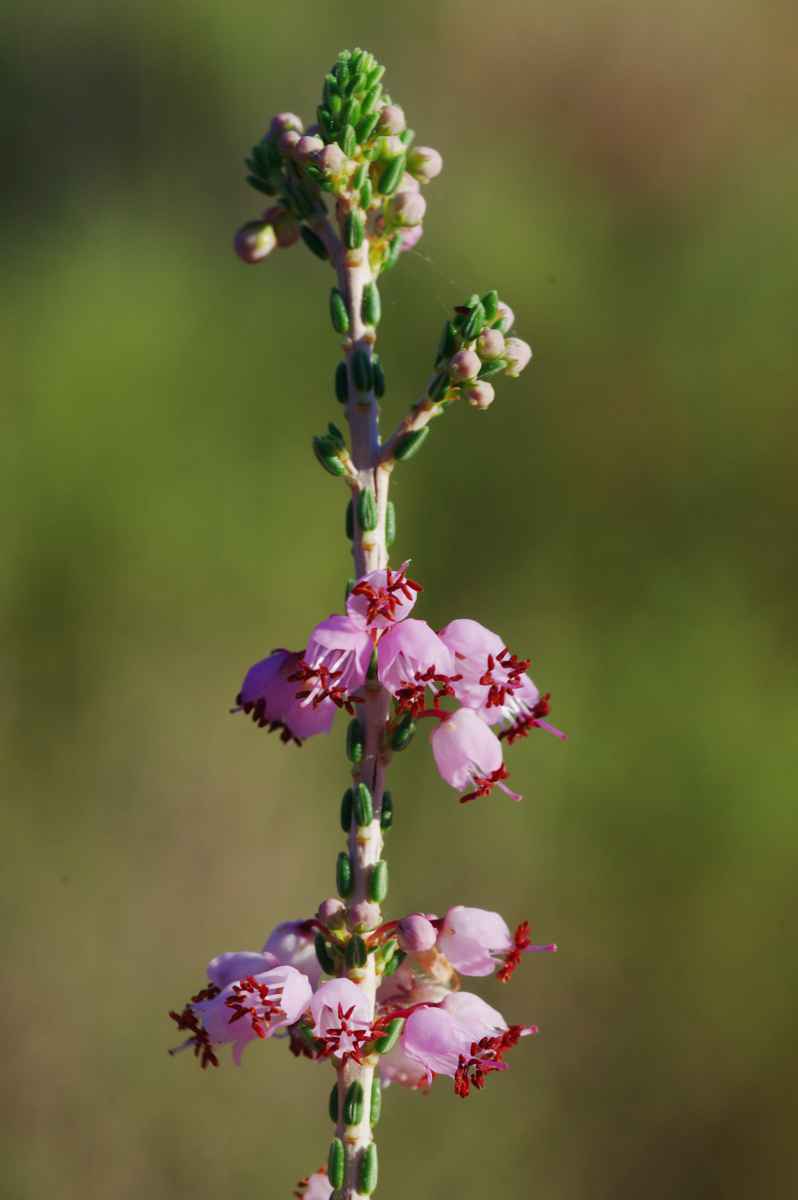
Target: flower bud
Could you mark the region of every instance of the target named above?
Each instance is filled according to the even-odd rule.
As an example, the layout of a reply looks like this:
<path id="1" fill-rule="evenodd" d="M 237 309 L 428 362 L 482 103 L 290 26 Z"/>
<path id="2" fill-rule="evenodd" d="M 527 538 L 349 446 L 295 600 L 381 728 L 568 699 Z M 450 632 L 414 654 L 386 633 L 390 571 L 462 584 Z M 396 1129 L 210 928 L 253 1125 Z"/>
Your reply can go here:
<path id="1" fill-rule="evenodd" d="M 295 114 L 288 112 L 276 114 L 271 123 L 270 132 L 273 137 L 278 138 L 285 132 L 290 131 L 295 131 L 301 135 L 304 128 L 301 118 Z"/>
<path id="2" fill-rule="evenodd" d="M 532 357 L 532 349 L 525 341 L 512 337 L 505 341 L 505 355 L 509 361 L 504 373 L 511 378 L 517 378 L 528 364 Z"/>
<path id="3" fill-rule="evenodd" d="M 341 900 L 336 897 L 330 897 L 322 902 L 318 909 L 317 915 L 319 920 L 328 926 L 336 923 L 336 919 L 345 911 L 345 906 Z"/>
<path id="4" fill-rule="evenodd" d="M 499 301 L 497 305 L 497 316 L 494 320 L 494 327 L 506 334 L 512 328 L 515 319 L 513 311 L 505 302 Z"/>
<path id="5" fill-rule="evenodd" d="M 492 404 L 495 397 L 495 392 L 493 386 L 489 383 L 483 380 L 478 380 L 466 389 L 466 395 L 470 405 L 480 410 L 485 410 Z"/>
<path id="6" fill-rule="evenodd" d="M 408 156 L 408 171 L 422 183 L 426 183 L 439 175 L 442 169 L 442 157 L 438 151 L 429 147 L 415 147 Z"/>
<path id="7" fill-rule="evenodd" d="M 270 223 L 274 229 L 278 246 L 285 248 L 295 244 L 298 240 L 300 235 L 299 226 L 292 213 L 280 206 L 273 206 L 264 213 L 264 220 Z"/>
<path id="8" fill-rule="evenodd" d="M 416 192 L 420 191 L 420 185 L 418 181 L 406 171 L 401 178 L 399 186 L 399 190 L 404 191 L 411 191 Z"/>
<path id="9" fill-rule="evenodd" d="M 381 139 L 379 143 L 379 157 L 386 159 L 395 159 L 404 154 L 405 150 L 405 145 L 397 135 L 390 135 Z"/>
<path id="10" fill-rule="evenodd" d="M 332 175 L 338 174 L 342 169 L 346 161 L 346 157 L 340 147 L 335 143 L 331 143 L 326 145 L 316 154 L 315 161 L 319 168 L 325 172 Z"/>
<path id="11" fill-rule="evenodd" d="M 398 224 L 408 227 L 414 227 L 421 224 L 426 210 L 426 202 L 420 192 L 408 191 L 398 191 L 392 198 L 388 207 L 391 218 Z"/>
<path id="12" fill-rule="evenodd" d="M 399 922 L 398 937 L 401 948 L 407 953 L 427 951 L 435 945 L 437 938 L 437 932 L 429 920 L 421 914 L 417 913 L 408 916 Z"/>
<path id="13" fill-rule="evenodd" d="M 234 240 L 234 250 L 244 263 L 255 264 L 266 258 L 276 246 L 277 240 L 272 225 L 262 220 L 249 221 L 237 231 Z"/>
<path id="14" fill-rule="evenodd" d="M 296 157 L 304 160 L 321 152 L 324 148 L 324 143 L 320 137 L 306 134 L 302 136 L 296 144 L 295 149 Z"/>
<path id="15" fill-rule="evenodd" d="M 353 904 L 350 910 L 352 927 L 368 930 L 375 928 L 380 922 L 381 917 L 379 904 L 365 900 Z"/>
<path id="16" fill-rule="evenodd" d="M 398 105 L 388 104 L 381 109 L 379 115 L 379 129 L 390 135 L 397 135 L 402 133 L 406 127 L 405 115 L 403 111 Z"/>
<path id="17" fill-rule="evenodd" d="M 279 136 L 278 145 L 281 152 L 285 155 L 289 156 L 293 154 L 301 139 L 300 133 L 293 129 L 288 129 Z"/>
<path id="18" fill-rule="evenodd" d="M 478 340 L 477 351 L 483 360 L 490 360 L 501 357 L 504 353 L 505 349 L 505 340 L 503 334 L 497 329 L 485 329 L 481 334 Z"/>
<path id="19" fill-rule="evenodd" d="M 448 368 L 450 378 L 457 382 L 461 382 L 476 379 L 481 366 L 481 362 L 477 354 L 471 350 L 463 349 L 454 354 L 450 360 Z"/>
<path id="20" fill-rule="evenodd" d="M 423 235 L 423 224 L 418 224 L 412 227 L 404 228 L 399 231 L 399 244 L 400 254 L 412 250 L 420 240 Z"/>

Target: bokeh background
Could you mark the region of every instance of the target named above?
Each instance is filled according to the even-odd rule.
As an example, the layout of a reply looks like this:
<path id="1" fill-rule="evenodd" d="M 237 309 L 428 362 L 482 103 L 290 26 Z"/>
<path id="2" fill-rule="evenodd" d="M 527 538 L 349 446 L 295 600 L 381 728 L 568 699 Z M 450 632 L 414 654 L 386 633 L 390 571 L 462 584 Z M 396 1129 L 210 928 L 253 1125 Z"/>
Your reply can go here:
<path id="1" fill-rule="evenodd" d="M 346 779 L 340 730 L 296 752 L 226 713 L 246 666 L 276 644 L 300 645 L 312 622 L 339 606 L 348 568 L 341 489 L 314 464 L 308 442 L 337 412 L 330 381 L 337 348 L 326 313 L 328 271 L 300 246 L 247 269 L 229 251 L 233 229 L 260 209 L 240 162 L 275 110 L 313 112 L 323 74 L 343 45 L 363 44 L 389 64 L 387 84 L 425 143 L 441 148 L 446 171 L 430 188 L 426 235 L 383 287 L 388 425 L 421 388 L 446 310 L 473 291 L 497 285 L 537 353 L 533 367 L 485 414 L 452 410 L 418 458 L 397 473 L 398 555 L 413 557 L 430 623 L 472 614 L 530 656 L 570 742 L 534 737 L 509 755 L 522 806 L 500 796 L 462 808 L 435 774 L 423 737 L 394 763 L 397 824 L 390 843 L 393 912 L 464 902 L 498 909 L 562 946 L 559 956 L 529 961 L 509 990 L 489 980 L 483 995 L 544 1031 L 483 1094 L 461 1103 L 440 1080 L 429 1097 L 390 1091 L 380 1132 L 384 1196 L 544 1196 L 549 1200 L 788 1196 L 794 1180 L 795 894 L 795 337 L 798 186 L 794 4 L 754 0 L 658 5 L 637 0 L 371 5 L 139 0 L 127 5 L 31 0 L 4 13 L 1 122 L 7 138 L 3 194 L 3 571 L 4 932 L 3 1195 L 15 1199 L 282 1197 L 326 1156 L 328 1075 L 274 1043 L 215 1073 L 165 1054 L 175 1037 L 165 1013 L 201 984 L 206 959 L 225 948 L 258 947 L 276 921 L 308 914 L 333 886 L 338 800 Z"/>

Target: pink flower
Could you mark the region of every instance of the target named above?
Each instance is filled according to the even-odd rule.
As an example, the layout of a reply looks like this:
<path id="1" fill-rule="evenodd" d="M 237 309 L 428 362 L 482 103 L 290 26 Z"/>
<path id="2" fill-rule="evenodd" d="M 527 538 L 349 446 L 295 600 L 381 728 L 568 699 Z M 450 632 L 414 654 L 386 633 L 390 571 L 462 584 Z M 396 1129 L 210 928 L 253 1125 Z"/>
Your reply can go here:
<path id="1" fill-rule="evenodd" d="M 325 1167 L 310 1176 L 300 1181 L 294 1194 L 297 1200 L 329 1200 L 333 1192 L 333 1188 L 330 1184 Z"/>
<path id="2" fill-rule="evenodd" d="M 538 689 L 527 674 L 522 674 L 520 686 L 506 695 L 503 703 L 497 707 L 479 709 L 479 713 L 489 724 L 501 724 L 500 739 L 505 739 L 511 744 L 519 738 L 527 736 L 532 729 L 540 728 L 563 740 L 568 736 L 564 732 L 543 719 L 550 711 L 550 694 L 541 695 Z"/>
<path id="3" fill-rule="evenodd" d="M 400 1039 L 389 1052 L 380 1056 L 379 1068 L 380 1072 L 380 1080 L 383 1086 L 388 1086 L 393 1083 L 412 1088 L 425 1089 L 429 1086 L 430 1080 L 426 1067 L 417 1059 L 410 1056 L 404 1049 Z"/>
<path id="4" fill-rule="evenodd" d="M 270 934 L 264 946 L 264 956 L 273 958 L 276 963 L 293 967 L 305 975 L 314 991 L 318 986 L 323 973 L 315 952 L 315 940 L 313 930 L 308 928 L 307 921 L 298 920 L 280 923 Z"/>
<path id="5" fill-rule="evenodd" d="M 234 1063 L 239 1066 L 243 1051 L 254 1038 L 266 1039 L 280 1029 L 295 1023 L 309 1005 L 312 990 L 307 978 L 292 967 L 276 966 L 230 979 L 230 973 L 246 965 L 257 965 L 256 958 L 268 962 L 272 956 L 243 953 L 218 956 L 209 966 L 210 984 L 190 1000 L 181 1013 L 170 1012 L 179 1029 L 189 1031 L 191 1035 L 178 1050 L 192 1047 L 203 1068 L 209 1065 L 219 1066 L 214 1047 L 232 1043 Z"/>
<path id="6" fill-rule="evenodd" d="M 406 1020 L 401 1035 L 401 1048 L 407 1058 L 419 1064 L 424 1074 L 425 1082 L 430 1083 L 435 1075 L 455 1076 L 462 1057 L 468 1054 L 472 1038 L 443 1007 L 422 1006 L 411 1013 Z"/>
<path id="7" fill-rule="evenodd" d="M 407 252 L 415 248 L 423 235 L 423 225 L 419 224 L 414 226 L 400 229 L 398 235 L 400 239 L 400 253 Z"/>
<path id="8" fill-rule="evenodd" d="M 458 791 L 472 790 L 460 798 L 462 803 L 479 796 L 487 796 L 496 785 L 514 800 L 521 800 L 520 796 L 509 789 L 503 781 L 509 776 L 503 764 L 501 744 L 498 738 L 472 709 L 464 707 L 442 719 L 430 738 L 436 766 L 443 779 Z"/>
<path id="9" fill-rule="evenodd" d="M 506 923 L 498 913 L 459 905 L 448 909 L 441 923 L 436 945 L 457 971 L 466 976 L 487 976 L 498 966 L 497 977 L 503 982 L 508 982 L 520 962 L 522 953 L 549 951 L 556 951 L 556 944 L 534 945 L 530 942 L 528 921 L 521 923 L 512 936 Z"/>
<path id="10" fill-rule="evenodd" d="M 296 696 L 300 685 L 296 678 L 302 658 L 301 653 L 278 649 L 266 658 L 257 663 L 248 671 L 237 698 L 237 706 L 251 717 L 260 728 L 268 727 L 269 731 L 281 730 L 281 740 L 287 742 L 293 740 L 298 744 L 316 733 L 328 733 L 336 711 L 336 705 L 330 698 L 314 706 L 302 705 Z"/>
<path id="11" fill-rule="evenodd" d="M 429 687 L 437 696 L 453 693 L 449 681 L 454 674 L 454 660 L 448 648 L 425 621 L 409 618 L 398 623 L 382 634 L 378 644 L 378 673 L 380 681 L 400 702 L 400 707 L 419 714 L 425 707 L 425 694 Z M 440 693 L 434 685 L 441 687 Z"/>
<path id="12" fill-rule="evenodd" d="M 457 698 L 468 707 L 479 709 L 498 707 L 505 703 L 507 696 L 520 687 L 523 673 L 529 665 L 528 660 L 521 660 L 510 653 L 499 636 L 474 620 L 465 618 L 452 621 L 440 633 L 440 637 L 452 652 L 462 680 L 453 688 Z"/>
<path id="13" fill-rule="evenodd" d="M 429 950 L 436 944 L 436 930 L 430 920 L 422 914 L 414 913 L 399 921 L 397 931 L 398 940 L 402 950 L 408 953 L 417 953 Z"/>
<path id="14" fill-rule="evenodd" d="M 302 684 L 297 694 L 303 707 L 317 707 L 327 701 L 352 713 L 356 690 L 365 683 L 373 647 L 368 631 L 358 622 L 348 617 L 336 614 L 319 623 L 312 632 L 295 678 Z"/>
<path id="15" fill-rule="evenodd" d="M 408 560 L 396 572 L 388 568 L 370 572 L 357 581 L 347 601 L 347 612 L 352 621 L 374 630 L 384 629 L 405 618 L 413 608 L 422 586 L 407 576 Z"/>
<path id="16" fill-rule="evenodd" d="M 367 1042 L 373 1038 L 372 1020 L 366 995 L 356 984 L 345 978 L 330 980 L 320 986 L 311 999 L 310 1004 L 313 1021 L 313 1034 L 325 1044 L 320 1056 L 324 1057 L 333 1056 L 345 1063 L 351 1057 L 360 1063 L 363 1048 Z"/>

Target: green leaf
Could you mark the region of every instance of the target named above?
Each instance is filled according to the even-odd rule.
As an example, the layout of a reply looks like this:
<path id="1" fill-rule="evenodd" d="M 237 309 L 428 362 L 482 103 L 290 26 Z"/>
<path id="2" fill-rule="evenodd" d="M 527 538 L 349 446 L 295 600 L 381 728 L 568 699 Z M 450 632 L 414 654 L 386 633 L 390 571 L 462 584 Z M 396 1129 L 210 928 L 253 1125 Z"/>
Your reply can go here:
<path id="1" fill-rule="evenodd" d="M 339 1107 L 338 1086 L 337 1081 L 333 1086 L 329 1098 L 328 1109 L 330 1118 L 333 1123 L 337 1124 L 339 1117 Z"/>
<path id="2" fill-rule="evenodd" d="M 376 397 L 382 397 L 385 393 L 386 383 L 384 371 L 379 356 L 375 354 L 372 358 L 373 383 L 373 387 Z"/>
<path id="3" fill-rule="evenodd" d="M 416 727 L 411 713 L 406 713 L 395 728 L 391 737 L 391 746 L 394 751 L 400 751 L 406 748 L 414 736 Z"/>
<path id="4" fill-rule="evenodd" d="M 390 549 L 395 540 L 396 534 L 396 523 L 395 506 L 393 501 L 388 501 L 386 506 L 385 525 L 385 534 L 386 548 Z"/>
<path id="5" fill-rule="evenodd" d="M 380 904 L 386 898 L 388 891 L 389 876 L 388 871 L 388 865 L 385 860 L 381 860 L 374 864 L 369 875 L 368 886 L 369 899 Z"/>
<path id="6" fill-rule="evenodd" d="M 342 404 L 346 404 L 348 400 L 348 373 L 346 363 L 342 361 L 337 365 L 335 375 L 335 391 L 337 400 Z"/>
<path id="7" fill-rule="evenodd" d="M 345 1167 L 345 1149 L 342 1140 L 336 1137 L 332 1140 L 329 1151 L 327 1172 L 330 1184 L 334 1189 L 342 1187 L 344 1181 Z"/>
<path id="8" fill-rule="evenodd" d="M 365 285 L 363 292 L 361 310 L 362 318 L 366 324 L 373 326 L 378 325 L 381 317 L 381 302 L 379 290 L 375 282 L 371 281 Z"/>
<path id="9" fill-rule="evenodd" d="M 343 335 L 349 331 L 350 326 L 350 322 L 345 299 L 343 295 L 338 288 L 332 287 L 330 294 L 330 299 L 329 303 L 331 320 L 336 333 Z"/>
<path id="10" fill-rule="evenodd" d="M 354 765 L 359 765 L 363 758 L 365 745 L 364 733 L 360 721 L 356 718 L 352 718 L 347 729 L 346 742 L 346 750 L 349 761 Z"/>
<path id="11" fill-rule="evenodd" d="M 376 1040 L 375 1045 L 378 1053 L 383 1054 L 388 1053 L 394 1046 L 399 1037 L 404 1024 L 403 1018 L 399 1017 L 391 1021 L 388 1026 L 386 1034 L 382 1037 Z"/>
<path id="12" fill-rule="evenodd" d="M 364 115 L 362 115 L 356 127 L 356 136 L 358 141 L 361 145 L 368 142 L 375 130 L 379 120 L 379 112 L 368 112 Z"/>
<path id="13" fill-rule="evenodd" d="M 373 805 L 371 793 L 367 785 L 361 781 L 354 790 L 354 806 L 353 810 L 357 824 L 361 828 L 370 825 L 373 819 Z"/>
<path id="14" fill-rule="evenodd" d="M 335 975 L 336 971 L 336 964 L 331 954 L 327 943 L 324 937 L 321 933 L 317 933 L 314 940 L 315 951 L 317 959 L 324 972 L 330 975 Z"/>
<path id="15" fill-rule="evenodd" d="M 323 261 L 328 259 L 328 254 L 323 242 L 311 229 L 303 224 L 300 229 L 301 236 L 305 244 L 314 255 Z"/>
<path id="16" fill-rule="evenodd" d="M 352 158 L 356 154 L 358 144 L 355 132 L 352 126 L 347 124 L 338 140 L 338 142 L 343 152 L 348 158 Z"/>
<path id="17" fill-rule="evenodd" d="M 382 1090 L 378 1076 L 375 1071 L 372 1081 L 370 1103 L 370 1123 L 373 1127 L 378 1123 L 381 1115 L 382 1105 Z"/>
<path id="18" fill-rule="evenodd" d="M 252 188 L 261 193 L 268 196 L 272 196 L 276 193 L 273 187 L 254 175 L 248 175 L 245 180 Z"/>
<path id="19" fill-rule="evenodd" d="M 346 472 L 346 468 L 337 455 L 334 447 L 329 438 L 315 436 L 313 440 L 313 450 L 318 461 L 329 474 L 338 477 L 343 476 Z"/>
<path id="20" fill-rule="evenodd" d="M 400 155 L 388 163 L 381 173 L 378 185 L 378 189 L 381 194 L 388 196 L 392 195 L 397 189 L 405 169 L 405 155 Z"/>
<path id="21" fill-rule="evenodd" d="M 364 939 L 358 934 L 353 934 L 346 946 L 346 960 L 348 968 L 361 968 L 366 965 L 368 957 L 368 953 Z"/>
<path id="22" fill-rule="evenodd" d="M 358 391 L 367 392 L 371 390 L 373 383 L 373 375 L 370 355 L 365 349 L 359 347 L 352 353 L 351 364 L 352 379 Z"/>
<path id="23" fill-rule="evenodd" d="M 483 363 L 478 374 L 478 378 L 484 379 L 505 370 L 509 361 L 505 358 L 500 358 Z"/>
<path id="24" fill-rule="evenodd" d="M 346 833 L 350 832 L 353 811 L 354 799 L 354 793 L 351 787 L 344 792 L 342 797 L 340 815 L 340 822 L 342 830 Z"/>
<path id="25" fill-rule="evenodd" d="M 494 289 L 482 295 L 481 301 L 483 306 L 486 322 L 492 322 L 495 318 L 498 311 L 498 292 Z"/>
<path id="26" fill-rule="evenodd" d="M 375 1191 L 378 1181 L 378 1153 L 376 1144 L 372 1142 L 362 1150 L 358 1170 L 358 1191 L 366 1195 L 370 1195 Z"/>
<path id="27" fill-rule="evenodd" d="M 358 249 L 363 243 L 365 231 L 365 226 L 364 217 L 359 209 L 354 209 L 346 214 L 344 221 L 344 240 L 345 244 L 348 249 Z"/>
<path id="28" fill-rule="evenodd" d="M 362 1084 L 356 1080 L 349 1085 L 346 1093 L 344 1105 L 344 1121 L 347 1126 L 358 1125 L 362 1119 L 364 1103 L 364 1090 Z"/>
<path id="29" fill-rule="evenodd" d="M 347 899 L 351 895 L 353 888 L 353 875 L 351 862 L 347 853 L 343 851 L 338 854 L 336 866 L 336 884 L 339 894 L 343 899 Z"/>
<path id="30" fill-rule="evenodd" d="M 417 454 L 429 435 L 429 426 L 426 426 L 419 430 L 411 432 L 405 435 L 399 441 L 394 452 L 394 457 L 399 461 L 407 461 Z"/>

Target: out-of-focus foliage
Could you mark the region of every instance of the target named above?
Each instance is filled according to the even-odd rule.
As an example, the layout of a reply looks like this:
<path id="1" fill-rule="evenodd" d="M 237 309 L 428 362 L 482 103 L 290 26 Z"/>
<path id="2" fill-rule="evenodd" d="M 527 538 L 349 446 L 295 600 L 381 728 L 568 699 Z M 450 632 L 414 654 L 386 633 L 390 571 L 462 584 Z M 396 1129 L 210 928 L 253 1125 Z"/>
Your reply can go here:
<path id="1" fill-rule="evenodd" d="M 300 246 L 244 269 L 229 249 L 233 228 L 258 212 L 240 161 L 275 110 L 313 111 L 323 74 L 342 45 L 365 44 L 389 65 L 386 83 L 424 142 L 444 152 L 423 241 L 383 286 L 387 423 L 392 424 L 425 380 L 443 315 L 464 295 L 496 285 L 511 302 L 537 358 L 486 415 L 454 409 L 437 425 L 423 454 L 397 473 L 398 545 L 427 587 L 418 613 L 437 625 L 466 613 L 499 628 L 554 697 L 553 719 L 572 733 L 566 745 L 538 736 L 509 754 L 523 806 L 499 796 L 461 808 L 435 774 L 423 738 L 395 762 L 391 909 L 493 906 L 562 946 L 558 957 L 529 960 L 510 988 L 488 983 L 486 997 L 544 1032 L 516 1052 L 511 1071 L 464 1104 L 440 1081 L 429 1098 L 390 1091 L 380 1132 L 385 1196 L 545 1195 L 548 1200 L 751 1198 L 788 1193 L 795 1163 L 790 1060 L 796 987 L 790 911 L 795 879 L 795 329 L 798 186 L 794 137 L 796 16 L 792 3 L 708 0 L 707 5 L 570 2 L 303 5 L 173 0 L 119 5 L 30 3 L 9 14 L 3 41 L 2 122 L 9 139 L 3 194 L 3 674 L 5 904 L 3 1194 L 16 1198 L 284 1196 L 326 1153 L 328 1074 L 272 1043 L 209 1075 L 165 1054 L 174 1036 L 165 1012 L 201 984 L 206 959 L 223 949 L 258 948 L 274 922 L 308 913 L 332 886 L 344 733 L 289 750 L 226 711 L 248 663 L 275 645 L 299 646 L 312 622 L 339 606 L 348 567 L 342 492 L 313 462 L 309 438 L 335 416 L 327 270 Z"/>

